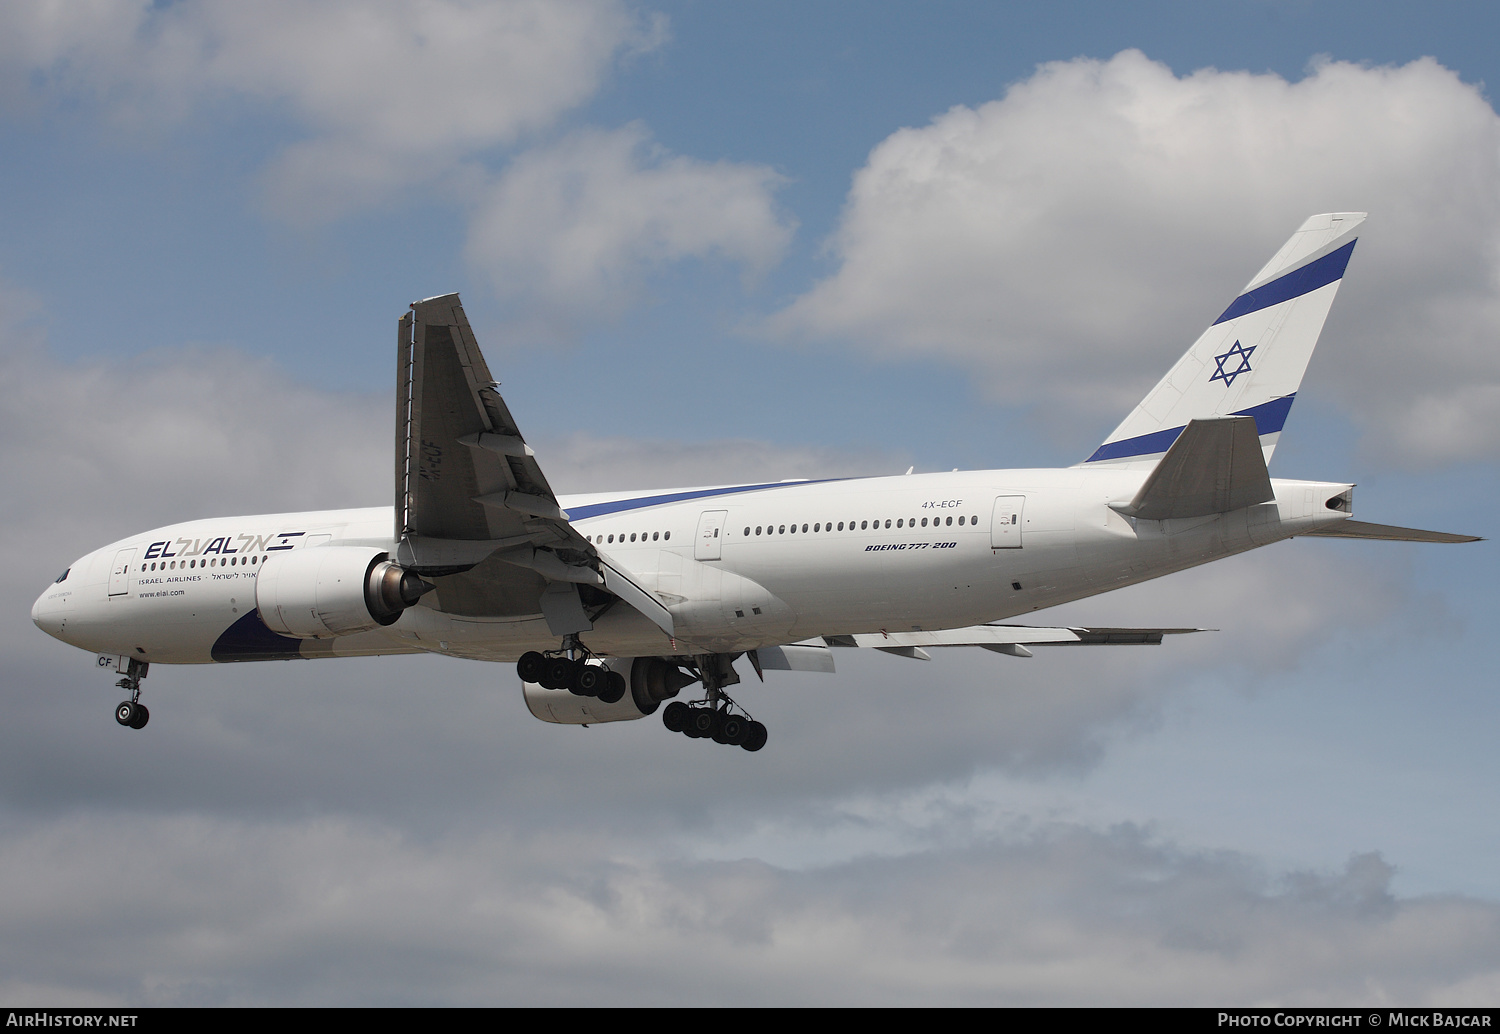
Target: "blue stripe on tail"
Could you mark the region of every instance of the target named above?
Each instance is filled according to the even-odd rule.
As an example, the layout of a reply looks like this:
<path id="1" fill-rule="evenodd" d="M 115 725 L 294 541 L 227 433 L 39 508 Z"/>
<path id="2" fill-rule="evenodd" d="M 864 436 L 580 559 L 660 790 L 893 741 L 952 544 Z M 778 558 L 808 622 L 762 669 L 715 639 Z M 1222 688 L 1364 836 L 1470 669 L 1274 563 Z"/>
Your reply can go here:
<path id="1" fill-rule="evenodd" d="M 1163 453 L 1167 451 L 1184 429 L 1185 425 L 1102 445 L 1086 462 L 1125 458 Z M 1234 416 L 1252 416 L 1256 419 L 1257 434 L 1261 436 L 1282 431 L 1295 396 L 1291 394 L 1229 415 Z"/>
<path id="2" fill-rule="evenodd" d="M 1299 297 L 1342 279 L 1357 238 L 1337 250 L 1254 290 L 1238 296 L 1216 321 L 1214 325 Z"/>

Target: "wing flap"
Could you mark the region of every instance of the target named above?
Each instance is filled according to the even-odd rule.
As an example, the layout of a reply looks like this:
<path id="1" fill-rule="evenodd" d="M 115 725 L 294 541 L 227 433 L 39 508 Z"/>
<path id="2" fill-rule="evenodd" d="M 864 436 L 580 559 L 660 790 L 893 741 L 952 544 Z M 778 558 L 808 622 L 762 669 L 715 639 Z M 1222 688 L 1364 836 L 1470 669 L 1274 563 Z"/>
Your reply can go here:
<path id="1" fill-rule="evenodd" d="M 955 629 L 846 635 L 823 637 L 830 646 L 848 646 L 878 649 L 890 652 L 912 648 L 960 646 L 980 646 L 984 647 L 1054 645 L 1159 645 L 1165 635 L 1204 631 L 1196 628 L 1087 628 L 986 624 Z"/>
<path id="2" fill-rule="evenodd" d="M 600 558 L 600 567 L 606 590 L 624 601 L 648 618 L 670 637 L 675 635 L 672 615 L 653 595 L 639 585 L 627 574 L 612 562 Z"/>
<path id="3" fill-rule="evenodd" d="M 829 648 L 820 641 L 814 641 L 777 646 L 761 647 L 753 652 L 759 669 L 830 673 L 835 673 L 834 659 Z"/>

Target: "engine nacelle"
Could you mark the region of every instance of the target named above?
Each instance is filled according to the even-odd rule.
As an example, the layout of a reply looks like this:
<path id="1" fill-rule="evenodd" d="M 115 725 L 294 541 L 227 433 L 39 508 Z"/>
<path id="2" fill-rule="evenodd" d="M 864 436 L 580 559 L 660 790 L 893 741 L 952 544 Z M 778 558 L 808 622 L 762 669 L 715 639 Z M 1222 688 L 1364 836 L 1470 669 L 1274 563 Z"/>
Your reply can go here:
<path id="1" fill-rule="evenodd" d="M 625 675 L 629 689 L 622 699 L 614 703 L 605 703 L 596 698 L 577 696 L 566 690 L 548 690 L 535 683 L 523 683 L 523 694 L 528 708 L 536 718 L 556 724 L 590 724 L 638 719 L 655 712 L 663 700 L 676 696 L 681 688 L 697 680 L 671 661 L 657 657 L 612 658 L 604 660 L 608 667 Z"/>
<path id="2" fill-rule="evenodd" d="M 359 633 L 393 623 L 431 587 L 416 574 L 390 561 L 388 552 L 371 547 L 345 546 L 318 546 L 272 555 L 260 566 L 256 579 L 256 603 L 262 623 L 279 634 L 306 639 L 319 639 Z"/>

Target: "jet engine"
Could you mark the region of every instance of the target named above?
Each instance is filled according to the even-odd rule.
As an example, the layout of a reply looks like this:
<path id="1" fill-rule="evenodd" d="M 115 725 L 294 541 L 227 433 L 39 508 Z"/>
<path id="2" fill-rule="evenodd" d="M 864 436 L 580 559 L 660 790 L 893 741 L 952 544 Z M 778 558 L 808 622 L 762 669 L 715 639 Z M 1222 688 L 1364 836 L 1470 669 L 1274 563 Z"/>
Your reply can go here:
<path id="1" fill-rule="evenodd" d="M 271 555 L 260 567 L 256 579 L 255 599 L 262 623 L 277 633 L 303 639 L 321 639 L 357 633 L 392 624 L 432 586 L 415 573 L 391 561 L 387 552 L 371 547 L 345 546 L 318 546 Z"/>
<path id="2" fill-rule="evenodd" d="M 617 702 L 605 703 L 595 697 L 577 696 L 567 690 L 548 690 L 535 683 L 523 683 L 524 700 L 532 714 L 543 721 L 559 724 L 588 724 L 639 719 L 655 712 L 662 701 L 676 696 L 682 688 L 698 680 L 669 659 L 657 657 L 641 657 L 630 659 L 609 658 L 604 661 L 607 666 L 627 676 L 628 692 Z"/>

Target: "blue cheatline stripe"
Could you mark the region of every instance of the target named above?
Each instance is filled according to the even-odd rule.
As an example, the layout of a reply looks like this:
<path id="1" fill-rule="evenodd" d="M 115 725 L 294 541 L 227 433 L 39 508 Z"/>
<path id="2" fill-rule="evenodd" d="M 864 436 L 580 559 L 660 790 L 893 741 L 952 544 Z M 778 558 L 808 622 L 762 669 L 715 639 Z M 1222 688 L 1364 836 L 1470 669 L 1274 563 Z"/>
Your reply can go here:
<path id="1" fill-rule="evenodd" d="M 1163 430 L 1102 445 L 1086 462 L 1165 453 L 1187 425 L 1177 427 Z M 1293 393 L 1259 405 L 1230 414 L 1232 416 L 1251 416 L 1255 418 L 1258 436 L 1262 436 L 1282 431 L 1295 397 Z"/>
<path id="2" fill-rule="evenodd" d="M 257 609 L 241 617 L 220 635 L 211 648 L 211 656 L 214 661 L 222 662 L 300 658 L 300 639 L 279 635 L 267 627 L 261 620 Z"/>
<path id="3" fill-rule="evenodd" d="M 703 498 L 800 485 L 827 483 L 846 479 L 833 478 L 816 480 L 771 483 L 681 492 L 631 498 L 594 504 L 565 507 L 570 520 L 574 521 L 651 506 L 699 498 Z"/>
<path id="4" fill-rule="evenodd" d="M 1299 297 L 1338 280 L 1343 276 L 1357 239 L 1337 250 L 1254 290 L 1237 297 L 1213 325 Z"/>

